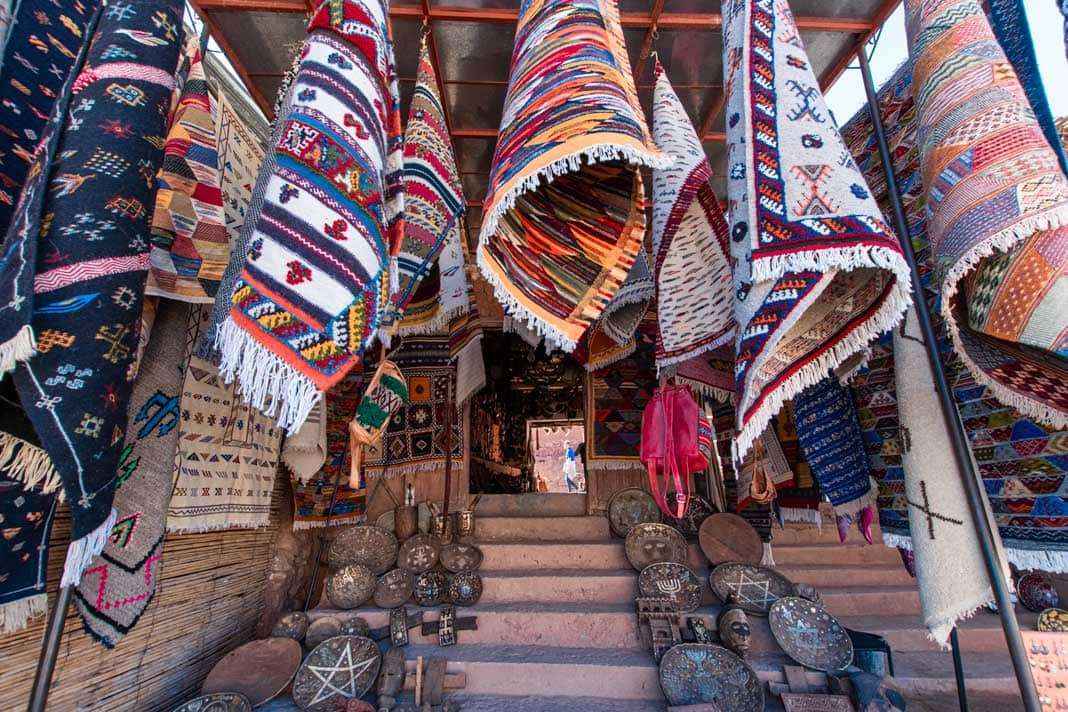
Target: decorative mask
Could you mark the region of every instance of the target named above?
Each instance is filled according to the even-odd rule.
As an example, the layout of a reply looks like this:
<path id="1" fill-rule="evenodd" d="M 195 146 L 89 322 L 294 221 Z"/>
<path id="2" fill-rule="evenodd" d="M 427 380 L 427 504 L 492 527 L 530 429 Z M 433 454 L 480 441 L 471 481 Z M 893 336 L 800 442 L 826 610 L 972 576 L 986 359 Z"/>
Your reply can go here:
<path id="1" fill-rule="evenodd" d="M 745 658 L 750 651 L 752 638 L 752 631 L 746 614 L 742 608 L 731 604 L 723 607 L 717 619 L 717 626 L 722 644 L 740 657 Z"/>

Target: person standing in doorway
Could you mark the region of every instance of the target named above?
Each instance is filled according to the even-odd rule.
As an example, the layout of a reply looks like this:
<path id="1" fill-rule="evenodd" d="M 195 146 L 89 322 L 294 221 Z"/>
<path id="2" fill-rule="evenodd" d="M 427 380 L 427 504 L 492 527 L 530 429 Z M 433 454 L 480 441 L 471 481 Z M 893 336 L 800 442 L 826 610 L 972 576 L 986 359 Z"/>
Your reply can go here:
<path id="1" fill-rule="evenodd" d="M 568 493 L 581 490 L 575 480 L 577 475 L 576 462 L 576 454 L 569 440 L 565 440 L 564 443 L 566 449 L 564 458 L 563 471 Z"/>

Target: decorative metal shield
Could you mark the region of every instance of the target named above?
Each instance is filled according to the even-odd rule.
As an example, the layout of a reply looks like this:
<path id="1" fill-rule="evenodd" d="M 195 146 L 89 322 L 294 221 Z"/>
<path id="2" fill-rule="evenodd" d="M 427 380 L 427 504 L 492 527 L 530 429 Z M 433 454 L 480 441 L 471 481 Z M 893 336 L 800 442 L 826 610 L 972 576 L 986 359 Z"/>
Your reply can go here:
<path id="1" fill-rule="evenodd" d="M 664 523 L 678 530 L 688 539 L 697 539 L 701 524 L 709 517 L 716 513 L 716 509 L 705 499 L 697 495 L 692 495 L 689 502 L 686 513 L 680 520 L 672 517 L 664 517 Z"/>
<path id="2" fill-rule="evenodd" d="M 271 633 L 271 637 L 279 637 L 290 638 L 299 642 L 303 639 L 309 624 L 308 616 L 303 612 L 299 611 L 295 611 L 286 614 L 281 617 L 274 626 Z"/>
<path id="3" fill-rule="evenodd" d="M 664 524 L 642 523 L 633 527 L 627 535 L 625 545 L 626 556 L 633 568 L 640 571 L 650 564 L 664 562 L 685 563 L 688 559 L 688 547 L 685 539 L 678 531 Z"/>
<path id="4" fill-rule="evenodd" d="M 699 579 L 687 565 L 674 562 L 653 563 L 641 570 L 638 582 L 640 597 L 672 597 L 676 602 L 676 609 L 680 612 L 691 612 L 700 607 L 702 599 L 702 587 Z"/>
<path id="5" fill-rule="evenodd" d="M 341 620 L 333 616 L 324 616 L 315 620 L 310 624 L 305 636 L 304 644 L 306 649 L 310 650 L 313 649 L 323 642 L 331 638 L 342 634 L 341 629 Z"/>
<path id="6" fill-rule="evenodd" d="M 432 607 L 437 606 L 447 600 L 449 584 L 445 575 L 438 571 L 427 571 L 416 576 L 414 588 L 414 596 L 417 604 L 426 607 Z"/>
<path id="7" fill-rule="evenodd" d="M 732 513 L 717 513 L 707 517 L 700 526 L 698 538 L 702 551 L 713 565 L 729 561 L 737 561 L 753 563 L 760 563 L 763 552 L 763 546 L 759 534 L 743 517 Z"/>
<path id="8" fill-rule="evenodd" d="M 437 564 L 441 547 L 439 538 L 429 534 L 418 534 L 407 540 L 400 548 L 397 558 L 397 565 L 415 574 L 427 572 Z"/>
<path id="9" fill-rule="evenodd" d="M 405 569 L 398 568 L 390 571 L 380 577 L 374 592 L 374 601 L 376 606 L 387 609 L 397 608 L 405 604 L 413 593 L 415 578 L 413 574 Z"/>
<path id="10" fill-rule="evenodd" d="M 250 701 L 245 696 L 238 693 L 215 693 L 198 697 L 185 703 L 172 711 L 175 712 L 251 712 L 252 707 Z"/>
<path id="11" fill-rule="evenodd" d="M 475 545 L 455 543 L 446 546 L 441 549 L 440 560 L 443 566 L 452 573 L 477 570 L 480 565 L 483 557 L 481 550 Z"/>
<path id="12" fill-rule="evenodd" d="M 751 667 L 731 652 L 720 646 L 695 643 L 676 645 L 665 652 L 660 662 L 659 673 L 662 690 L 670 705 L 675 706 L 714 704 L 717 708 L 734 712 L 764 712 L 763 685 Z"/>
<path id="13" fill-rule="evenodd" d="M 608 517 L 611 530 L 618 536 L 625 538 L 634 527 L 643 523 L 661 523 L 662 515 L 660 510 L 651 494 L 640 488 L 627 488 L 617 492 L 610 500 L 608 506 Z"/>
<path id="14" fill-rule="evenodd" d="M 372 596 L 376 589 L 377 578 L 370 568 L 357 564 L 345 566 L 328 577 L 325 586 L 327 597 L 334 606 L 341 609 L 350 609 L 359 607 L 368 601 Z"/>
<path id="15" fill-rule="evenodd" d="M 253 708 L 264 704 L 282 692 L 293 678 L 300 664 L 301 656 L 301 645 L 290 638 L 271 637 L 250 642 L 235 649 L 219 660 L 208 675 L 201 689 L 202 696 L 217 693 L 237 693 L 246 697 Z"/>
<path id="16" fill-rule="evenodd" d="M 476 604 L 482 594 L 483 583 L 480 575 L 472 571 L 466 571 L 452 575 L 449 584 L 449 593 L 451 601 L 458 606 L 470 606 Z"/>
<path id="17" fill-rule="evenodd" d="M 830 613 L 820 605 L 804 599 L 789 596 L 780 599 L 771 606 L 769 620 L 773 635 L 786 654 L 803 666 L 826 672 L 837 672 L 847 667 L 853 662 L 853 644 L 847 632 Z"/>
<path id="18" fill-rule="evenodd" d="M 338 709 L 342 700 L 359 698 L 371 688 L 378 674 L 381 658 L 377 644 L 369 638 L 354 636 L 337 636 L 324 641 L 311 652 L 300 667 L 293 684 L 292 697 L 299 708 L 306 712 L 333 712 Z"/>
<path id="19" fill-rule="evenodd" d="M 726 562 L 715 567 L 710 576 L 710 585 L 713 592 L 724 603 L 733 602 L 747 612 L 766 617 L 772 605 L 781 598 L 792 595 L 792 584 L 788 579 L 772 569 L 744 562 Z"/>
<path id="20" fill-rule="evenodd" d="M 344 528 L 336 537 L 329 548 L 327 561 L 330 567 L 336 570 L 351 564 L 358 564 L 368 567 L 375 575 L 380 575 L 393 567 L 396 560 L 398 545 L 397 539 L 391 531 L 377 526 L 362 524 Z"/>

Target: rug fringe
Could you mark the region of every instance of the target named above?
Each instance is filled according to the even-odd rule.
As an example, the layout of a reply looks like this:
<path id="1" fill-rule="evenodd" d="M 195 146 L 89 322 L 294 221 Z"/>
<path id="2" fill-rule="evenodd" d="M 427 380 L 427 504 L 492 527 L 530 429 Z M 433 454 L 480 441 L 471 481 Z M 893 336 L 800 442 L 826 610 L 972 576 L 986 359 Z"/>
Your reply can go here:
<path id="1" fill-rule="evenodd" d="M 65 502 L 65 494 L 61 488 L 61 480 L 46 451 L 24 440 L 8 433 L 0 432 L 0 472 L 22 483 L 25 489 L 40 487 L 42 493 L 60 492 L 60 500 Z"/>
<path id="2" fill-rule="evenodd" d="M 0 605 L 0 633 L 11 633 L 26 628 L 31 620 L 47 614 L 47 594 L 38 594 Z"/>
<path id="3" fill-rule="evenodd" d="M 658 372 L 667 367 L 676 365 L 692 359 L 732 342 L 736 335 L 737 330 L 736 326 L 732 326 L 722 335 L 711 341 L 684 352 L 670 356 L 656 359 L 656 363 Z"/>
<path id="4" fill-rule="evenodd" d="M 1018 548 L 1004 545 L 1007 560 L 1017 568 L 1023 570 L 1039 570 L 1054 573 L 1068 573 L 1068 552 Z"/>
<path id="5" fill-rule="evenodd" d="M 189 525 L 175 526 L 167 525 L 166 530 L 167 534 L 196 534 L 222 530 L 243 529 L 243 530 L 260 529 L 268 527 L 270 524 L 269 518 L 266 518 L 261 521 L 249 522 L 250 521 L 238 522 L 231 521 L 216 523 L 197 525 Z"/>
<path id="6" fill-rule="evenodd" d="M 37 351 L 35 336 L 31 325 L 24 325 L 18 329 L 12 338 L 0 345 L 0 377 L 14 370 L 18 363 L 27 361 L 33 357 Z"/>
<path id="7" fill-rule="evenodd" d="M 357 524 L 366 521 L 366 515 L 361 515 L 356 518 L 349 516 L 342 516 L 340 515 L 336 518 L 331 518 L 330 520 L 312 521 L 294 521 L 293 526 L 293 531 L 303 531 L 313 529 L 320 529 L 333 526 Z"/>
<path id="8" fill-rule="evenodd" d="M 577 341 L 569 338 L 563 331 L 539 318 L 508 291 L 502 281 L 491 268 L 485 251 L 479 248 L 476 260 L 483 277 L 492 287 L 495 298 L 501 303 L 508 318 L 522 325 L 525 330 L 545 340 L 546 352 L 559 349 L 569 353 L 573 352 L 577 345 Z M 516 332 L 529 344 L 531 340 L 524 333 Z"/>
<path id="9" fill-rule="evenodd" d="M 393 331 L 393 335 L 400 336 L 445 335 L 451 320 L 466 313 L 469 306 L 465 303 L 457 305 L 447 310 L 441 310 L 431 319 L 426 322 L 409 326 L 403 326 L 403 315 Z"/>
<path id="10" fill-rule="evenodd" d="M 952 307 L 961 281 L 985 259 L 997 253 L 1009 253 L 1037 232 L 1053 230 L 1068 227 L 1068 205 L 1062 204 L 1021 221 L 980 243 L 960 257 L 942 279 L 941 311 L 954 349 L 977 382 L 989 388 L 997 399 L 1019 411 L 1026 416 L 1037 420 L 1057 430 L 1068 429 L 1068 412 L 1060 410 L 1049 404 L 1008 389 L 991 377 L 975 363 L 963 346 L 959 332 L 960 327 L 955 318 Z"/>
<path id="11" fill-rule="evenodd" d="M 92 564 L 94 558 L 102 552 L 109 538 L 117 520 L 117 510 L 112 508 L 108 517 L 92 531 L 78 539 L 69 543 L 60 586 L 75 586 L 79 585 L 82 573 Z"/>
<path id="12" fill-rule="evenodd" d="M 761 566 L 774 566 L 775 564 L 771 542 L 763 542 L 762 547 L 762 556 L 760 562 Z"/>
<path id="13" fill-rule="evenodd" d="M 236 376 L 241 397 L 270 418 L 278 412 L 278 425 L 291 433 L 296 433 L 322 396 L 315 383 L 271 352 L 240 327 L 230 318 L 220 326 L 216 339 L 216 345 L 223 355 L 219 370 L 227 384 L 232 383 Z"/>
<path id="14" fill-rule="evenodd" d="M 928 639 L 935 643 L 944 651 L 950 649 L 949 639 L 952 629 L 957 626 L 960 622 L 971 618 L 979 611 L 989 606 L 996 601 L 991 590 L 977 595 L 972 601 L 958 603 L 959 611 L 946 615 L 945 619 L 934 620 L 924 617 L 925 626 L 928 630 L 927 635 Z"/>
<path id="15" fill-rule="evenodd" d="M 439 471 L 443 472 L 445 468 L 444 459 L 431 461 L 398 465 L 390 464 L 388 468 L 384 465 L 367 465 L 364 469 L 364 478 L 379 477 L 389 480 L 425 472 Z M 453 468 L 461 467 L 462 459 L 454 457 Z M 383 472 L 388 473 L 383 476 Z"/>
<path id="16" fill-rule="evenodd" d="M 764 431 L 768 423 L 782 408 L 785 402 L 793 398 L 809 387 L 817 384 L 830 375 L 833 369 L 861 350 L 866 348 L 881 334 L 894 328 L 901 322 L 912 303 L 911 281 L 905 261 L 896 253 L 888 253 L 897 259 L 890 260 L 898 269 L 892 269 L 896 278 L 894 286 L 883 304 L 872 317 L 816 359 L 800 368 L 778 388 L 769 393 L 759 408 L 755 411 L 747 424 L 740 428 L 732 444 L 732 456 L 736 464 L 741 464 L 755 441 Z M 791 266 L 790 269 L 812 269 L 815 267 Z"/>
<path id="17" fill-rule="evenodd" d="M 639 460 L 605 460 L 601 461 L 592 461 L 584 463 L 588 472 L 609 471 L 634 470 L 640 470 L 644 471 L 644 467 Z"/>
<path id="18" fill-rule="evenodd" d="M 822 513 L 817 509 L 793 508 L 780 506 L 779 509 L 783 520 L 789 522 L 800 522 L 814 524 L 821 532 L 823 520 Z"/>
<path id="19" fill-rule="evenodd" d="M 596 361 L 590 360 L 583 366 L 587 372 L 592 372 L 603 368 L 618 362 L 630 356 L 636 351 L 637 347 L 636 342 L 632 342 L 629 347 L 622 349 L 610 357 Z"/>

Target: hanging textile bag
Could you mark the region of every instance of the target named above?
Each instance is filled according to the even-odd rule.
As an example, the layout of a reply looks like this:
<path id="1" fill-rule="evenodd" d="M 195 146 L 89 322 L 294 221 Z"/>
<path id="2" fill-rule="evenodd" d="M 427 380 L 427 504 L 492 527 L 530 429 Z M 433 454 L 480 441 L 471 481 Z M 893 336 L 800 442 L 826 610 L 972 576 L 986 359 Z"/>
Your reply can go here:
<path id="1" fill-rule="evenodd" d="M 658 387 L 643 412 L 640 451 L 640 460 L 648 471 L 652 493 L 661 511 L 679 520 L 685 515 L 690 498 L 690 474 L 708 467 L 708 458 L 700 451 L 698 439 L 698 407 L 688 387 L 674 385 Z M 673 483 L 675 490 L 674 507 L 667 502 L 668 487 Z"/>
<path id="2" fill-rule="evenodd" d="M 408 391 L 406 381 L 400 369 L 391 361 L 384 359 L 379 365 L 362 398 L 355 416 L 349 424 L 351 464 L 350 477 L 350 487 L 358 490 L 362 483 L 361 466 L 365 449 L 381 438 L 391 417 L 408 399 Z"/>

